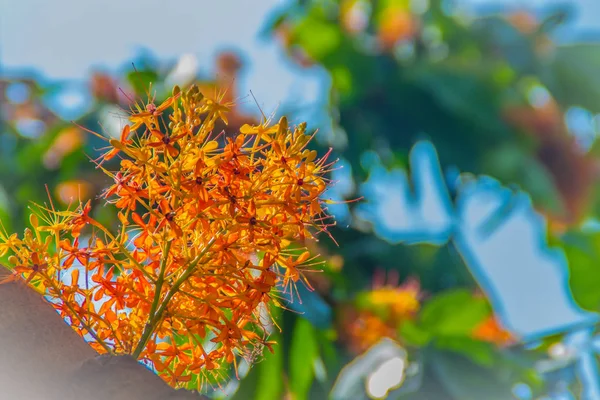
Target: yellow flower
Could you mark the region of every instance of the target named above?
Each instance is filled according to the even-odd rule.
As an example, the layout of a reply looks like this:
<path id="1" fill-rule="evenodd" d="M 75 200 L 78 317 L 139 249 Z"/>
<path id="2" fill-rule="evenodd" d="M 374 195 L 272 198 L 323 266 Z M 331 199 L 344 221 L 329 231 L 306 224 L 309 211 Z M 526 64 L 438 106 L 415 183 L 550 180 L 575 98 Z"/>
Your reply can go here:
<path id="1" fill-rule="evenodd" d="M 369 292 L 368 297 L 371 304 L 375 306 L 389 308 L 394 319 L 409 317 L 414 315 L 420 309 L 420 303 L 418 298 L 419 294 L 418 290 L 401 288 L 380 288 Z"/>

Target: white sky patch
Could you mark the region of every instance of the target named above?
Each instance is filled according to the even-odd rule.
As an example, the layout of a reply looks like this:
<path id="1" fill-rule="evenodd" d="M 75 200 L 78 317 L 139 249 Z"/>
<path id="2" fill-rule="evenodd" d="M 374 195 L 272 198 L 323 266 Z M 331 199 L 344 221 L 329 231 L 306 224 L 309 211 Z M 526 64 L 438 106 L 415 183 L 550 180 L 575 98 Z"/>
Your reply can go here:
<path id="1" fill-rule="evenodd" d="M 392 389 L 399 387 L 403 381 L 405 376 L 404 372 L 406 363 L 404 359 L 398 356 L 396 356 L 384 362 L 375 369 L 372 374 L 369 375 L 366 382 L 366 389 L 368 394 L 374 398 L 379 399 L 385 398 L 388 392 Z"/>
<path id="2" fill-rule="evenodd" d="M 104 130 L 103 134 L 109 137 L 118 139 L 120 137 L 122 129 L 126 125 L 128 121 L 128 117 L 121 108 L 117 107 L 113 105 L 107 105 L 102 109 L 100 122 Z"/>
<path id="3" fill-rule="evenodd" d="M 193 53 L 186 53 L 180 57 L 175 67 L 168 75 L 166 79 L 166 86 L 168 87 L 176 85 L 184 86 L 190 84 L 197 76 L 199 68 L 199 60 Z"/>
<path id="4" fill-rule="evenodd" d="M 45 99 L 45 103 L 52 112 L 56 113 L 61 118 L 65 120 L 71 120 L 76 119 L 85 113 L 89 108 L 91 104 L 91 97 L 84 88 L 79 87 L 76 85 L 67 85 L 67 86 L 55 94 L 50 95 Z"/>

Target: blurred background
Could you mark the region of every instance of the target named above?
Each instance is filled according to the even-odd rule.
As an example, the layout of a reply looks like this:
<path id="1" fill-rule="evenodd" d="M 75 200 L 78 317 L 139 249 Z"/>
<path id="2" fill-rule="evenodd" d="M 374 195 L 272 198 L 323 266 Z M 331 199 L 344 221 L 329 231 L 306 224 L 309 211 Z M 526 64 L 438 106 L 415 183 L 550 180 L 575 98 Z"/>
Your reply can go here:
<path id="1" fill-rule="evenodd" d="M 313 248 L 325 261 L 323 272 L 307 276 L 315 290 L 301 289 L 302 302 L 288 303 L 289 310 L 277 312 L 282 332 L 273 332 L 277 350 L 252 366 L 241 366 L 241 380 L 227 381 L 209 393 L 213 398 L 252 399 L 600 399 L 600 384 L 595 355 L 600 343 L 595 337 L 600 308 L 600 141 L 600 2 L 593 0 L 338 0 L 179 1 L 168 3 L 151 0 L 80 2 L 71 0 L 3 2 L 0 18 L 0 218 L 8 231 L 23 231 L 29 201 L 44 202 L 46 183 L 58 201 L 66 205 L 74 198 L 93 199 L 109 181 L 88 159 L 97 157 L 102 143 L 73 124 L 118 137 L 133 98 L 144 98 L 150 82 L 158 100 L 169 95 L 171 86 L 197 83 L 208 97 L 223 87 L 236 103 L 227 130 L 260 120 L 262 114 L 287 115 L 293 124 L 304 121 L 317 132 L 315 145 L 322 155 L 331 147 L 340 162 L 327 197 L 339 201 L 364 197 L 362 201 L 330 206 L 339 224 L 331 232 L 337 243 L 323 237 Z M 96 219 L 115 220 L 110 208 L 99 207 Z"/>

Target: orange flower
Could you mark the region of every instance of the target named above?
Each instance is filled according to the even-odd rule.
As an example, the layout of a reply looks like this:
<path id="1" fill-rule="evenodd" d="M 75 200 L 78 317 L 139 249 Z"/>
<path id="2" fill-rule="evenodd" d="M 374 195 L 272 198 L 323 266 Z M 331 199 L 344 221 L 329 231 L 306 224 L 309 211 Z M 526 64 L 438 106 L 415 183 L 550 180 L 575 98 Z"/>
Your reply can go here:
<path id="1" fill-rule="evenodd" d="M 406 10 L 402 8 L 394 7 L 389 7 L 381 16 L 378 28 L 378 38 L 381 44 L 384 49 L 389 49 L 399 42 L 413 38 L 417 30 L 417 19 Z"/>
<path id="2" fill-rule="evenodd" d="M 361 353 L 373 345 L 383 337 L 388 337 L 399 341 L 397 331 L 399 326 L 405 321 L 414 319 L 420 308 L 420 303 L 422 295 L 419 282 L 415 278 L 406 280 L 402 285 L 398 285 L 398 275 L 396 271 L 392 271 L 387 274 L 377 270 L 373 279 L 373 287 L 359 296 L 358 304 L 350 307 L 347 312 L 342 314 L 341 329 L 352 352 Z"/>
<path id="3" fill-rule="evenodd" d="M 256 127 L 246 125 L 232 138 L 214 135 L 212 130 L 218 120 L 224 120 L 230 104 L 221 102 L 223 95 L 206 100 L 195 86 L 183 92 L 176 87 L 172 96 L 157 107 L 152 100 L 145 107 L 137 106 L 119 140 L 107 140 L 110 146 L 97 161 L 98 165 L 119 155 L 123 157 L 118 172 L 99 168 L 115 181 L 101 195 L 116 210 L 121 225 L 114 231 L 91 218 L 92 206 L 90 201 L 72 210 L 60 211 L 40 206 L 36 212 L 45 223 L 39 224 L 35 214 L 24 239 L 0 231 L 0 254 L 11 253 L 10 261 L 15 279 L 23 279 L 46 295 L 59 313 L 98 351 L 131 355 L 151 363 L 161 377 L 174 386 L 183 387 L 221 378 L 223 367 L 236 366 L 240 355 L 252 362 L 265 346 L 271 349 L 263 316 L 271 303 L 271 292 L 280 282 L 294 294 L 298 281 L 308 284 L 302 274 L 319 263 L 305 249 L 292 245 L 328 230 L 320 196 L 328 188 L 324 176 L 332 166 L 306 148 L 312 137 L 305 134 L 306 124 L 290 129 L 285 118 L 272 126 L 268 120 Z M 88 232 L 92 237 L 86 245 L 78 239 Z"/>
<path id="4" fill-rule="evenodd" d="M 394 328 L 375 315 L 366 311 L 362 311 L 356 315 L 356 317 L 344 328 L 348 331 L 344 334 L 348 337 L 350 349 L 355 353 L 362 353 L 375 344 L 384 337 L 395 339 L 397 335 Z"/>
<path id="5" fill-rule="evenodd" d="M 79 211 L 75 213 L 74 218 L 70 221 L 71 227 L 71 233 L 73 237 L 77 238 L 80 234 L 81 230 L 90 223 L 94 224 L 96 222 L 88 215 L 91 211 L 91 201 L 88 200 L 86 204 L 80 206 Z"/>
<path id="6" fill-rule="evenodd" d="M 500 325 L 498 321 L 494 316 L 490 316 L 476 327 L 473 332 L 473 337 L 480 340 L 493 343 L 502 346 L 508 345 L 514 341 L 514 337 Z"/>
<path id="7" fill-rule="evenodd" d="M 366 293 L 366 298 L 369 304 L 378 309 L 386 311 L 390 322 L 397 324 L 406 319 L 411 319 L 416 315 L 420 308 L 420 302 L 423 295 L 421 292 L 420 284 L 418 280 L 414 278 L 407 279 L 403 284 L 398 285 L 398 274 L 394 271 L 388 273 L 386 283 L 386 276 L 379 271 L 375 275 L 372 290 Z"/>

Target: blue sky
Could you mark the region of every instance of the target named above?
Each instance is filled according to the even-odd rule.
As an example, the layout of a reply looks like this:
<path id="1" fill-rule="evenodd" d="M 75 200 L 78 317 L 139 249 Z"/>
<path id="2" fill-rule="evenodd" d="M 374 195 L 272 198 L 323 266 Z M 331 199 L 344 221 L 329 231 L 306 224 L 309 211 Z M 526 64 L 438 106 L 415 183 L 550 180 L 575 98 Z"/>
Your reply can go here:
<path id="1" fill-rule="evenodd" d="M 284 2 L 275 0 L 235 1 L 178 0 L 169 3 L 156 0 L 108 0 L 95 2 L 68 0 L 32 0 L 18 1 L 0 0 L 6 3 L 0 16 L 0 59 L 4 67 L 11 71 L 29 67 L 51 79 L 82 80 L 87 76 L 91 67 L 101 67 L 115 70 L 147 48 L 160 59 L 175 60 L 183 54 L 192 53 L 198 57 L 201 72 L 211 73 L 214 55 L 222 48 L 240 49 L 248 61 L 245 73 L 240 82 L 241 93 L 253 92 L 269 113 L 280 102 L 286 102 L 299 95 L 304 101 L 313 102 L 318 94 L 319 81 L 314 73 L 293 68 L 274 42 L 259 38 L 258 34 L 264 26 L 268 14 Z"/>
<path id="2" fill-rule="evenodd" d="M 9 70 L 32 69 L 50 79 L 82 80 L 88 75 L 90 68 L 100 66 L 114 70 L 133 58 L 143 49 L 149 49 L 160 59 L 174 60 L 183 54 L 192 53 L 198 57 L 200 70 L 209 73 L 214 55 L 221 48 L 240 49 L 245 55 L 248 65 L 240 83 L 241 93 L 253 92 L 268 113 L 280 103 L 313 104 L 326 96 L 323 75 L 314 70 L 302 70 L 291 65 L 274 42 L 259 38 L 258 34 L 270 13 L 288 2 L 284 0 L 221 0 L 217 1 L 199 0 L 180 0 L 169 2 L 154 0 L 115 0 L 93 1 L 61 0 L 0 0 L 3 12 L 0 16 L 0 64 Z M 529 6 L 537 9 L 557 4 L 577 5 L 576 24 L 563 31 L 566 38 L 597 30 L 600 0 L 460 0 L 464 5 L 479 7 L 494 4 L 504 4 L 510 7 Z"/>

